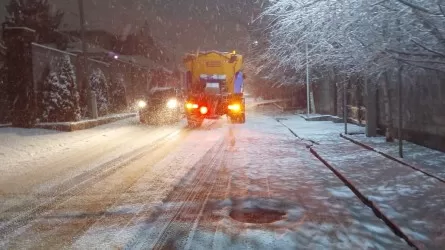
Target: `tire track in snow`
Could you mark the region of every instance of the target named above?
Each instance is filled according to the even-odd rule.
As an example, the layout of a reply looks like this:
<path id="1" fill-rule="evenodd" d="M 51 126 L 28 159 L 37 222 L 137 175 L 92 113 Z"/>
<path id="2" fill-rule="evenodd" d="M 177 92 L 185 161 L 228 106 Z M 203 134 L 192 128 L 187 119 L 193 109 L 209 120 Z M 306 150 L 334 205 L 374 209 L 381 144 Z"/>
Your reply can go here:
<path id="1" fill-rule="evenodd" d="M 213 178 L 216 178 L 214 170 L 221 166 L 223 159 L 220 155 L 227 143 L 225 138 L 223 138 L 213 146 L 199 162 L 195 166 L 191 173 L 187 176 L 185 176 L 181 182 L 183 184 L 176 187 L 169 197 L 167 197 L 164 203 L 170 201 L 173 203 L 171 207 L 157 215 L 155 214 L 151 216 L 158 218 L 155 223 L 164 224 L 160 230 L 156 230 L 154 237 L 146 237 L 146 233 L 150 233 L 149 230 L 141 230 L 138 234 L 134 236 L 133 240 L 126 245 L 125 249 L 131 249 L 135 248 L 144 249 L 161 249 L 169 244 L 170 236 L 175 230 L 174 225 L 175 221 L 179 221 L 185 215 L 190 214 L 190 207 L 187 207 L 194 201 L 201 205 L 205 199 L 209 191 L 205 184 L 213 182 Z M 184 188 L 183 185 L 189 188 Z"/>
<path id="2" fill-rule="evenodd" d="M 144 156 L 148 150 L 152 149 L 169 140 L 173 136 L 179 133 L 181 131 L 175 131 L 175 132 L 167 134 L 147 145 L 134 151 L 124 154 L 119 157 L 97 167 L 88 172 L 72 177 L 77 180 L 77 184 L 68 187 L 48 200 L 38 204 L 32 208 L 5 222 L 0 225 L 0 241 L 4 241 L 15 232 L 22 227 L 27 225 L 31 221 L 53 207 L 64 202 L 68 198 L 80 193 L 83 189 L 88 188 L 90 184 L 95 182 L 100 179 L 110 175 L 134 161 Z"/>
<path id="3" fill-rule="evenodd" d="M 113 204 L 108 203 L 108 205 L 100 211 L 107 211 L 96 220 L 83 227 L 82 231 L 78 233 L 76 238 L 71 240 L 74 244 L 75 248 L 90 248 L 92 244 L 101 248 L 121 248 L 128 242 L 135 242 L 137 238 L 128 237 L 130 232 L 139 225 L 145 224 L 145 220 L 151 216 L 159 203 L 159 198 L 167 194 L 166 191 L 171 190 L 176 185 L 170 180 L 179 180 L 189 171 L 188 162 L 190 167 L 196 164 L 196 159 L 189 156 L 190 147 L 186 147 L 188 141 L 180 140 L 174 144 L 184 144 L 179 149 L 172 154 L 164 158 L 159 158 L 159 153 L 154 152 L 149 154 L 132 164 L 132 168 L 143 168 L 143 173 L 119 195 L 119 197 L 113 199 Z M 138 205 L 143 205 L 129 212 L 125 211 L 131 204 Z M 216 122 L 204 123 L 203 129 L 213 126 Z M 182 135 L 184 139 L 191 134 L 187 133 Z M 171 151 L 167 148 L 163 151 L 161 147 L 160 154 L 166 150 Z M 154 157 L 161 160 L 153 160 Z M 148 184 L 140 186 L 143 183 Z"/>

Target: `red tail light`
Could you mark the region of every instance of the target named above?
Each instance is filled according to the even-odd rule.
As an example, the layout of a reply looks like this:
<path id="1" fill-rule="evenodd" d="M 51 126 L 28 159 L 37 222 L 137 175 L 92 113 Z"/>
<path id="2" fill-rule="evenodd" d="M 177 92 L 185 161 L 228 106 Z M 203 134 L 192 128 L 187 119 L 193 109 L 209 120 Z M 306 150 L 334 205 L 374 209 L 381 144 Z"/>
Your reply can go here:
<path id="1" fill-rule="evenodd" d="M 200 113 L 203 114 L 203 115 L 208 113 L 208 108 L 204 106 L 203 105 L 200 109 Z"/>

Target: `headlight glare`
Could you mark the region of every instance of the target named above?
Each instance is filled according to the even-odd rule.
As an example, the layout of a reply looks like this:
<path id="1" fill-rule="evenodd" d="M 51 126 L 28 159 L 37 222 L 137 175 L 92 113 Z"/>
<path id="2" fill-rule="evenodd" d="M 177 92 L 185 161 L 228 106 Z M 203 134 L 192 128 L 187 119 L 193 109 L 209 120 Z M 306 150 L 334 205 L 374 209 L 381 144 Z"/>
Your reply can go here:
<path id="1" fill-rule="evenodd" d="M 169 101 L 168 99 L 167 106 L 169 109 L 173 109 L 177 107 L 178 105 L 178 103 L 176 99 L 170 99 Z"/>
<path id="2" fill-rule="evenodd" d="M 147 103 L 145 101 L 141 100 L 139 100 L 137 104 L 137 105 L 139 108 L 143 108 L 147 106 Z"/>

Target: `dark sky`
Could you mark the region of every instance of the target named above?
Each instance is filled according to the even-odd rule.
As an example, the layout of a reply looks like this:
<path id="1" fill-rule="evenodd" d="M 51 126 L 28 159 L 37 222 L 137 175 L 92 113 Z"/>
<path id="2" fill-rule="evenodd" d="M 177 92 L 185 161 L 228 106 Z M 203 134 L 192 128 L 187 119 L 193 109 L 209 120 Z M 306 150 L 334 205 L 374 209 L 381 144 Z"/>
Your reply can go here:
<path id="1" fill-rule="evenodd" d="M 226 51 L 230 51 L 234 49 L 244 51 L 243 45 L 248 39 L 247 24 L 259 13 L 262 0 L 84 0 L 86 21 L 88 29 L 103 29 L 118 35 L 123 36 L 138 29 L 144 22 L 148 22 L 156 40 L 174 52 L 181 54 L 185 51 L 198 50 L 208 50 L 212 49 Z M 78 5 L 76 0 L 48 0 L 57 8 L 65 11 L 64 22 L 60 30 L 73 29 L 79 29 Z M 8 0 L 0 0 L 1 7 L 0 19 L 4 20 L 5 11 L 3 7 Z"/>

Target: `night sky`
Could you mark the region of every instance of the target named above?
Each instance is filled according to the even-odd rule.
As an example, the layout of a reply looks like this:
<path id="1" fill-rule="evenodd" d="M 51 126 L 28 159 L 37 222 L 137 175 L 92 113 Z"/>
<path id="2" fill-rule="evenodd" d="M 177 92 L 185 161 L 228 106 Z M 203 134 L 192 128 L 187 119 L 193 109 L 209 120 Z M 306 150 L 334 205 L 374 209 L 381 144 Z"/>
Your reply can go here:
<path id="1" fill-rule="evenodd" d="M 260 12 L 261 0 L 190 0 L 184 1 L 176 0 L 84 0 L 87 29 L 99 29 L 106 30 L 120 36 L 124 37 L 128 34 L 137 30 L 147 21 L 157 42 L 168 48 L 174 53 L 179 54 L 189 51 L 214 49 L 224 51 L 230 51 L 234 49 L 243 52 L 249 37 L 247 26 Z M 65 12 L 64 21 L 59 30 L 67 30 L 78 29 L 79 25 L 78 9 L 77 0 L 48 0 L 57 8 Z M 0 19 L 4 21 L 5 10 L 1 7 Z M 1 0 L 1 5 L 3 6 L 10 0 Z"/>

